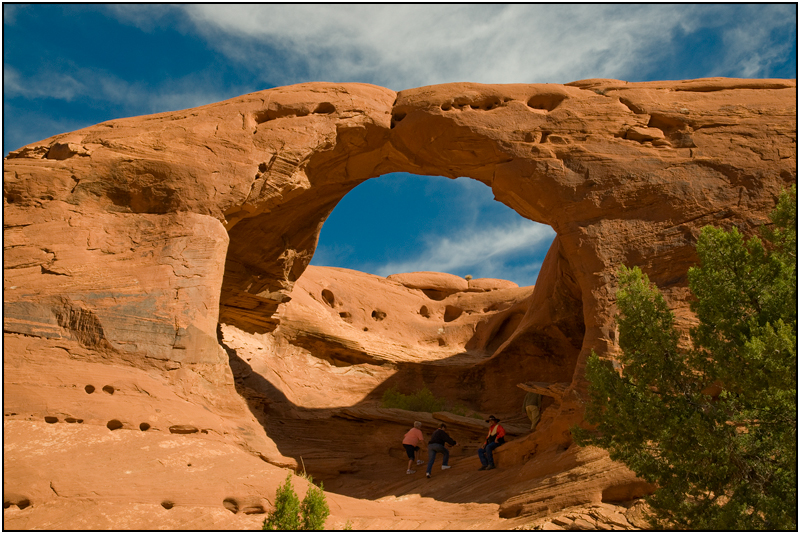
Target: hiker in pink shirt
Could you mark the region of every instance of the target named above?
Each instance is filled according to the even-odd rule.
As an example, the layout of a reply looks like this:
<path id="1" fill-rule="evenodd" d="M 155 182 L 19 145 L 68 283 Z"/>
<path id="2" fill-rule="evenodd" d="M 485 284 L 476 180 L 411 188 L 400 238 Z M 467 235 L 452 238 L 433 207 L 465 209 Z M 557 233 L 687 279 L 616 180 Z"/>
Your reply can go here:
<path id="1" fill-rule="evenodd" d="M 424 437 L 422 431 L 421 432 L 422 423 L 418 421 L 414 421 L 414 428 L 411 428 L 405 435 L 402 442 L 409 459 L 407 471 L 407 474 L 412 474 L 416 472 L 411 468 L 416 455 L 417 458 L 416 463 L 420 466 L 423 462 L 418 458 L 420 449 L 419 443 L 424 443 Z"/>

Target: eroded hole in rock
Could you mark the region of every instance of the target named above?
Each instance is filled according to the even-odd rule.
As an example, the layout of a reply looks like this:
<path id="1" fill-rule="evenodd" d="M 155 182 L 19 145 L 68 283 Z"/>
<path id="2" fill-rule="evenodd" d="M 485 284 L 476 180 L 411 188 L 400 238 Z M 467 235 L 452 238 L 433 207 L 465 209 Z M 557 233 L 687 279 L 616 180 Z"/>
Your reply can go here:
<path id="1" fill-rule="evenodd" d="M 107 393 L 113 395 L 115 391 L 115 389 L 113 386 L 107 385 L 103 387 L 102 390 Z"/>
<path id="2" fill-rule="evenodd" d="M 150 429 L 151 427 L 151 425 L 149 423 L 143 422 L 141 423 L 140 423 L 139 427 L 141 431 L 146 431 Z"/>
<path id="3" fill-rule="evenodd" d="M 261 124 L 270 120 L 269 114 L 268 111 L 264 110 L 262 111 L 256 112 L 253 116 L 254 122 L 257 124 Z"/>
<path id="4" fill-rule="evenodd" d="M 86 385 L 84 389 L 85 389 L 86 393 L 89 394 L 93 393 L 95 391 L 95 387 L 91 385 Z"/>
<path id="5" fill-rule="evenodd" d="M 374 311 L 370 314 L 372 318 L 377 321 L 381 321 L 385 319 L 387 315 L 387 313 L 383 311 L 377 310 L 372 310 Z"/>
<path id="6" fill-rule="evenodd" d="M 552 111 L 562 103 L 565 99 L 567 95 L 555 93 L 543 93 L 532 96 L 528 101 L 527 104 L 530 108 L 539 110 Z"/>
<path id="7" fill-rule="evenodd" d="M 446 291 L 426 288 L 421 290 L 429 299 L 437 301 L 441 301 L 445 299 L 450 294 Z"/>
<path id="8" fill-rule="evenodd" d="M 191 425 L 174 425 L 169 427 L 169 432 L 175 434 L 191 434 L 196 433 L 200 430 L 196 427 Z"/>
<path id="9" fill-rule="evenodd" d="M 235 514 L 239 512 L 239 505 L 236 499 L 232 498 L 227 498 L 223 500 L 223 506 L 230 511 Z"/>
<path id="10" fill-rule="evenodd" d="M 58 417 L 50 416 L 46 416 L 44 419 L 46 420 L 44 421 L 50 424 L 56 423 L 59 421 Z"/>
<path id="11" fill-rule="evenodd" d="M 120 421 L 115 419 L 111 419 L 113 420 L 108 421 L 107 425 L 106 425 L 108 429 L 113 431 L 114 430 L 118 429 L 123 428 L 123 423 Z"/>
<path id="12" fill-rule="evenodd" d="M 450 305 L 445 306 L 444 321 L 446 322 L 450 322 L 458 318 L 462 315 L 463 311 L 461 308 Z"/>
<path id="13" fill-rule="evenodd" d="M 266 122 L 278 119 L 297 117 L 303 117 L 309 115 L 310 111 L 307 107 L 303 106 L 287 105 L 289 106 L 280 106 L 276 108 L 259 111 L 253 114 L 253 119 L 256 124 L 262 124 Z"/>
<path id="14" fill-rule="evenodd" d="M 423 305 L 420 309 L 419 313 L 422 317 L 429 318 L 430 318 L 431 314 L 429 309 L 428 307 Z"/>
<path id="15" fill-rule="evenodd" d="M 321 293 L 322 298 L 325 303 L 329 306 L 333 308 L 335 304 L 335 299 L 334 295 L 330 290 L 326 289 L 324 289 Z"/>
<path id="16" fill-rule="evenodd" d="M 172 509 L 174 507 L 174 503 L 171 501 L 163 501 L 161 504 L 162 507 L 168 510 Z"/>
<path id="17" fill-rule="evenodd" d="M 517 517 L 519 517 L 522 512 L 522 506 L 510 506 L 506 507 L 501 507 L 499 514 L 500 517 L 506 519 L 511 519 Z"/>
<path id="18" fill-rule="evenodd" d="M 502 100 L 498 97 L 490 96 L 480 100 L 469 103 L 469 108 L 475 110 L 482 110 L 486 111 L 494 109 L 498 107 L 502 104 Z"/>
<path id="19" fill-rule="evenodd" d="M 242 506 L 241 511 L 245 514 L 249 515 L 258 514 L 265 514 L 266 511 L 263 505 L 259 504 L 246 504 Z"/>
<path id="20" fill-rule="evenodd" d="M 324 102 L 318 105 L 314 110 L 313 113 L 318 114 L 333 114 L 336 110 L 335 106 L 332 103 Z"/>

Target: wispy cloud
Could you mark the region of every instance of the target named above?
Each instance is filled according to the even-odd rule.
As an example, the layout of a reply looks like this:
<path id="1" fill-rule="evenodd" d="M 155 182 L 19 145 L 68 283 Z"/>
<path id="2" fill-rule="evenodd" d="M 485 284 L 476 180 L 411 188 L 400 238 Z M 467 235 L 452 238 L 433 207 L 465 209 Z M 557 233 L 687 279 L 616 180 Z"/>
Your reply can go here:
<path id="1" fill-rule="evenodd" d="M 738 70 L 742 77 L 764 77 L 776 62 L 784 61 L 791 48 L 793 42 L 796 42 L 796 26 L 794 39 L 775 40 L 773 35 L 776 30 L 787 29 L 788 24 L 796 24 L 796 12 L 789 18 L 785 16 L 791 14 L 772 11 L 768 11 L 761 17 L 745 17 L 738 24 L 734 24 L 722 32 L 725 53 L 723 60 L 718 68 L 718 73 L 724 73 L 731 70 Z"/>
<path id="2" fill-rule="evenodd" d="M 111 114 L 110 118 L 141 115 L 192 108 L 230 98 L 241 92 L 235 90 L 228 93 L 217 92 L 212 86 L 187 80 L 161 82 L 157 87 L 151 87 L 144 83 L 127 81 L 113 75 L 90 69 L 76 68 L 67 73 L 57 70 L 43 70 L 27 78 L 12 67 L 3 66 L 3 85 L 7 120 L 3 122 L 6 128 L 3 144 L 4 153 L 56 134 L 89 126 L 97 121 L 84 121 L 73 119 L 60 119 L 30 111 L 22 111 L 26 106 L 9 107 L 9 102 L 25 100 L 49 99 L 72 103 L 88 104 L 92 108 L 104 108 Z M 23 114 L 27 119 L 21 120 Z"/>
<path id="3" fill-rule="evenodd" d="M 26 79 L 11 67 L 4 65 L 3 70 L 3 88 L 6 97 L 45 98 L 52 98 L 60 100 L 71 101 L 80 95 L 88 93 L 87 87 L 72 76 L 66 74 L 54 72 L 38 76 L 33 79 Z"/>
<path id="4" fill-rule="evenodd" d="M 730 6 L 676 5 L 542 5 L 368 4 L 351 5 L 295 4 L 245 5 L 191 4 L 180 7 L 206 41 L 241 67 L 260 72 L 264 80 L 281 85 L 307 80 L 362 81 L 399 89 L 457 81 L 492 83 L 568 82 L 587 77 L 614 77 L 631 79 L 676 48 L 678 36 L 718 27 L 721 16 L 729 26 L 725 34 L 747 33 L 749 40 L 726 55 L 725 75 L 763 76 L 771 57 L 779 55 L 782 44 L 770 37 L 776 29 L 791 27 L 795 20 L 793 6 L 751 7 L 741 21 Z M 141 10 L 116 10 L 116 17 L 143 20 Z"/>
<path id="5" fill-rule="evenodd" d="M 547 247 L 555 236 L 555 232 L 548 226 L 525 220 L 521 220 L 513 224 L 509 225 L 464 231 L 455 237 L 431 236 L 424 237 L 425 247 L 418 255 L 402 261 L 386 263 L 371 270 L 379 275 L 386 276 L 396 273 L 420 271 L 449 272 L 453 273 L 468 271 L 494 273 L 493 277 L 519 279 L 510 272 L 520 269 L 529 274 L 532 265 L 514 267 L 509 260 L 518 260 L 519 256 L 541 254 L 541 249 Z M 536 273 L 540 265 L 535 265 Z"/>
<path id="6" fill-rule="evenodd" d="M 3 5 L 3 25 L 11 25 L 15 24 L 18 12 L 28 6 L 8 3 Z"/>
<path id="7" fill-rule="evenodd" d="M 93 102 L 105 102 L 120 106 L 124 110 L 139 114 L 151 113 L 190 108 L 218 101 L 235 95 L 225 95 L 208 88 L 200 89 L 194 80 L 169 81 L 161 83 L 160 87 L 150 87 L 143 83 L 129 82 L 113 75 L 90 69 L 79 68 L 73 69 L 68 73 L 57 70 L 44 70 L 26 78 L 12 67 L 4 66 L 3 73 L 3 88 L 6 97 L 31 99 L 48 98 L 69 102 L 79 99 L 89 99 Z"/>

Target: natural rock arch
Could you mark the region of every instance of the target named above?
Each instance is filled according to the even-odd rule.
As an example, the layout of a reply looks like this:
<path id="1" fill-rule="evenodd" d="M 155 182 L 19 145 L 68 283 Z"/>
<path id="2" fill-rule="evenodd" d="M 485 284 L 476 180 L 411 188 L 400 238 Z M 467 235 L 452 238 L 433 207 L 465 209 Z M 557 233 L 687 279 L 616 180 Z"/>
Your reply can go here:
<path id="1" fill-rule="evenodd" d="M 688 325 L 686 271 L 695 260 L 693 246 L 700 228 L 707 224 L 736 225 L 749 234 L 765 222 L 780 190 L 796 180 L 796 81 L 709 79 L 678 82 L 629 83 L 615 80 L 586 80 L 569 84 L 507 85 L 449 84 L 395 92 L 370 85 L 313 83 L 267 90 L 194 109 L 111 121 L 34 143 L 9 154 L 4 162 L 5 346 L 24 346 L 65 364 L 68 358 L 160 369 L 189 396 L 202 393 L 218 414 L 238 410 L 222 391 L 230 385 L 227 358 L 217 342 L 217 322 L 232 321 L 257 333 L 275 328 L 275 312 L 311 259 L 322 223 L 339 200 L 362 181 L 394 171 L 472 178 L 491 187 L 497 199 L 527 218 L 552 226 L 557 233 L 528 309 L 516 321 L 503 352 L 485 365 L 496 384 L 513 388 L 515 346 L 523 347 L 530 332 L 539 332 L 571 354 L 573 372 L 550 436 L 567 438 L 568 427 L 582 418 L 583 366 L 591 349 L 608 355 L 615 351 L 614 308 L 615 271 L 620 264 L 639 265 L 662 288 L 682 327 Z M 255 431 L 244 441 L 276 463 L 291 464 Z"/>

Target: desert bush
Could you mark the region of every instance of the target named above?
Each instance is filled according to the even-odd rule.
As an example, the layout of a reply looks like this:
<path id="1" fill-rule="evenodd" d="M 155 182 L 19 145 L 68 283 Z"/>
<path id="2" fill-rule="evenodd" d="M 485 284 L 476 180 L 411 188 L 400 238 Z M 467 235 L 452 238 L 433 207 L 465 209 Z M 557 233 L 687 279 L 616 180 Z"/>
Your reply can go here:
<path id="1" fill-rule="evenodd" d="M 263 524 L 262 530 L 299 530 L 301 525 L 300 518 L 300 502 L 294 490 L 291 480 L 291 473 L 288 473 L 285 483 L 276 490 L 275 509 L 269 513 Z"/>
<path id="2" fill-rule="evenodd" d="M 382 399 L 382 407 L 387 408 L 394 408 L 420 412 L 427 412 L 431 413 L 439 411 L 448 411 L 456 415 L 473 418 L 482 419 L 481 415 L 467 408 L 462 403 L 457 403 L 450 405 L 445 399 L 437 398 L 426 386 L 414 393 L 407 395 L 399 392 L 394 386 L 384 392 Z"/>
<path id="3" fill-rule="evenodd" d="M 401 393 L 393 387 L 384 392 L 382 399 L 382 406 L 386 408 L 397 408 L 411 411 L 426 412 L 434 412 L 443 410 L 446 404 L 444 400 L 435 397 L 429 389 L 425 387 L 413 394 L 407 395 Z"/>
<path id="4" fill-rule="evenodd" d="M 325 497 L 322 484 L 318 487 L 312 484 L 310 484 L 305 497 L 300 506 L 302 518 L 302 523 L 301 530 L 325 530 L 325 522 L 330 512 Z"/>
<path id="5" fill-rule="evenodd" d="M 294 490 L 291 480 L 292 473 L 288 473 L 284 484 L 276 490 L 275 509 L 269 513 L 262 526 L 262 530 L 324 530 L 326 520 L 330 512 L 326 500 L 322 486 L 318 487 L 313 484 L 311 476 L 304 476 L 310 483 L 305 497 L 301 504 Z"/>

